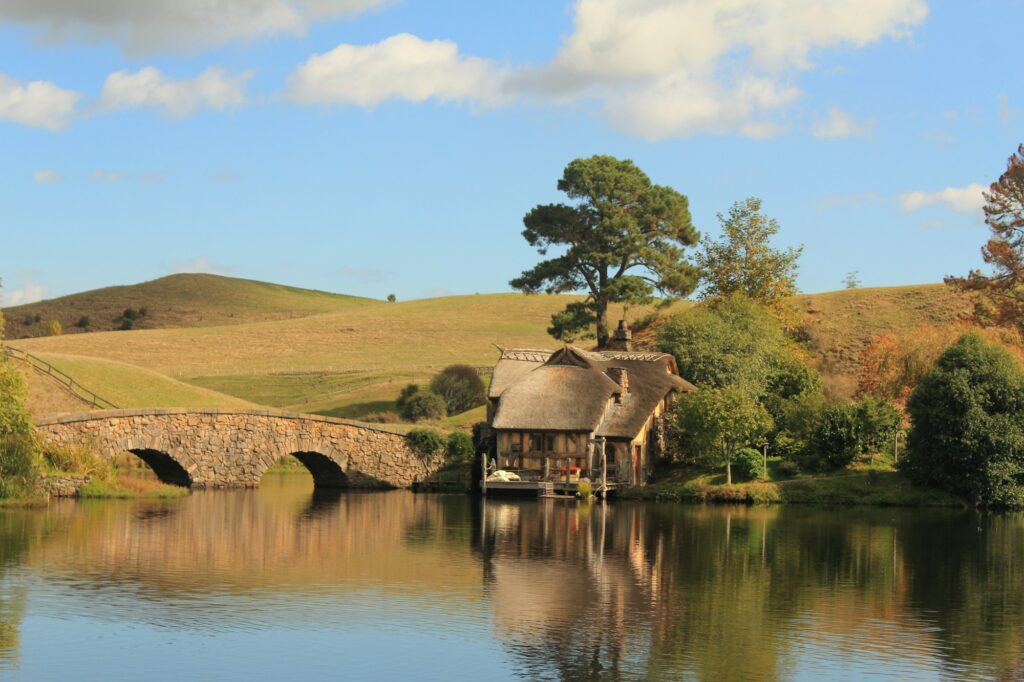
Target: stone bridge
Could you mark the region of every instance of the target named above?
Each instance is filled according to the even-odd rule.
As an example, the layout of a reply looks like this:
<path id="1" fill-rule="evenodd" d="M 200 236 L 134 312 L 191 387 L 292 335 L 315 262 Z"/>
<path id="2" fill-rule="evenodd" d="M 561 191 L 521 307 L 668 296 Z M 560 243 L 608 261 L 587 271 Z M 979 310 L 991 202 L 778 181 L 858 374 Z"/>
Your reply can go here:
<path id="1" fill-rule="evenodd" d="M 106 458 L 128 451 L 145 461 L 163 482 L 195 487 L 257 487 L 264 472 L 280 458 L 290 454 L 307 467 L 317 487 L 406 487 L 431 475 L 443 462 L 443 452 L 425 458 L 415 452 L 402 432 L 375 425 L 311 415 L 255 410 L 142 409 L 138 410 L 105 410 L 53 418 L 37 422 L 38 432 L 46 442 L 55 445 L 90 445 Z"/>

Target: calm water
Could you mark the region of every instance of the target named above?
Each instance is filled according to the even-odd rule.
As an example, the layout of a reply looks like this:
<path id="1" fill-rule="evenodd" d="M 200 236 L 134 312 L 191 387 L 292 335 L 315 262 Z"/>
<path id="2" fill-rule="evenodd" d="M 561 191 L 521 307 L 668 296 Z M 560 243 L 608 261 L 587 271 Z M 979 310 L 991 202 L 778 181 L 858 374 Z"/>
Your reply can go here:
<path id="1" fill-rule="evenodd" d="M 170 502 L 60 503 L 43 510 L 0 510 L 0 678 L 114 680 L 251 679 L 650 679 L 654 680 L 1005 679 L 1024 679 L 1024 516 L 980 516 L 972 513 L 696 507 L 618 503 L 586 507 L 562 502 L 510 502 L 394 492 L 315 495 L 306 476 L 267 476 L 260 491 L 198 493 Z"/>

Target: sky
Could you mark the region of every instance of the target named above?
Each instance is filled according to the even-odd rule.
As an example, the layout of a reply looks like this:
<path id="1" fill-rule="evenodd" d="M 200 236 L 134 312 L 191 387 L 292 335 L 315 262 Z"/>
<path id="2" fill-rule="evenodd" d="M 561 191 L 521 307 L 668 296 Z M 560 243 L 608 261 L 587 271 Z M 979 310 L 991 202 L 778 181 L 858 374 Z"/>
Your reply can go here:
<path id="1" fill-rule="evenodd" d="M 562 201 L 555 184 L 569 160 L 598 153 L 631 159 L 656 182 L 688 196 L 695 226 L 705 235 L 719 235 L 717 215 L 748 195 L 762 198 L 764 212 L 780 223 L 777 246 L 804 245 L 798 284 L 805 293 L 838 289 L 852 270 L 865 287 L 934 282 L 981 266 L 983 188 L 997 178 L 1024 135 L 1024 78 L 1017 67 L 1024 0 L 556 0 L 489 3 L 466 0 L 2 0 L 0 18 L 0 304 L 7 306 L 109 285 L 135 283 L 179 272 L 208 272 L 378 298 L 394 293 L 401 299 L 510 290 L 507 282 L 540 258 L 521 237 L 523 215 L 536 204 Z"/>

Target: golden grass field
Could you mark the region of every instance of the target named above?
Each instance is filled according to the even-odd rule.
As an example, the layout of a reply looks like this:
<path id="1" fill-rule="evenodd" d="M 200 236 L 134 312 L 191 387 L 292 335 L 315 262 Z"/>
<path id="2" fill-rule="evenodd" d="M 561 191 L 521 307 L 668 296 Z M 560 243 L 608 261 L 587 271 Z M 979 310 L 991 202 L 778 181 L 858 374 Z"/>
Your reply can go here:
<path id="1" fill-rule="evenodd" d="M 195 277 L 194 290 L 211 281 L 222 296 L 234 281 L 244 291 L 235 297 L 246 301 L 226 324 L 78 334 L 9 341 L 13 345 L 54 363 L 90 389 L 121 406 L 229 407 L 259 405 L 352 418 L 393 409 L 393 400 L 406 383 L 425 380 L 445 366 L 454 362 L 489 367 L 497 358 L 495 345 L 550 348 L 558 344 L 545 333 L 551 314 L 573 299 L 566 296 L 503 294 L 458 296 L 391 303 L 342 297 L 330 304 L 343 308 L 317 312 L 304 307 L 288 319 L 267 319 L 252 291 L 272 291 L 267 310 L 284 315 L 276 306 L 299 290 L 195 274 L 173 278 L 175 293 L 183 286 L 182 278 Z M 950 326 L 970 305 L 943 285 L 915 286 L 848 290 L 798 296 L 794 301 L 797 321 L 807 333 L 809 354 L 839 392 L 850 392 L 861 352 L 876 334 L 907 332 L 921 325 Z M 650 343 L 651 330 L 637 337 Z M 323 304 L 318 291 L 311 299 Z M 689 303 L 673 305 L 675 311 Z"/>

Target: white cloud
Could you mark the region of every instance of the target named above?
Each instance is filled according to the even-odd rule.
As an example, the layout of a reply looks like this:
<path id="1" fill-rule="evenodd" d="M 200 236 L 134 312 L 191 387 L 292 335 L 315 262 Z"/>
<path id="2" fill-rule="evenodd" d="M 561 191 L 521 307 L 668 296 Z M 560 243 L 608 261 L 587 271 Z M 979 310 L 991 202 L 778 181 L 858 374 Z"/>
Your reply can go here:
<path id="1" fill-rule="evenodd" d="M 61 175 L 52 169 L 41 169 L 33 172 L 33 180 L 37 183 L 53 183 L 61 181 L 63 179 Z"/>
<path id="2" fill-rule="evenodd" d="M 51 82 L 43 81 L 21 82 L 0 73 L 0 119 L 32 127 L 42 127 L 54 132 L 62 130 L 71 123 L 77 103 L 81 97 L 80 93 L 61 88 Z"/>
<path id="3" fill-rule="evenodd" d="M 801 95 L 797 88 L 778 88 L 771 80 L 747 78 L 731 90 L 724 90 L 711 80 L 670 77 L 648 87 L 637 90 L 631 96 L 612 99 L 606 104 L 608 117 L 617 126 L 650 139 L 685 136 L 699 132 L 726 133 L 736 131 L 749 137 L 759 138 L 768 137 L 778 133 L 780 127 L 772 121 L 758 118 L 762 112 L 784 106 Z"/>
<path id="4" fill-rule="evenodd" d="M 965 213 L 978 213 L 985 204 L 983 193 L 987 188 L 977 183 L 973 183 L 963 187 L 948 187 L 942 190 L 933 192 L 923 191 L 914 191 L 902 194 L 898 198 L 901 209 L 906 212 L 914 212 L 926 207 L 936 205 L 942 205 L 956 212 Z"/>
<path id="5" fill-rule="evenodd" d="M 441 101 L 484 101 L 492 99 L 497 78 L 495 65 L 485 60 L 460 55 L 456 43 L 440 40 L 427 41 L 403 32 L 375 44 L 363 46 L 343 44 L 326 53 L 314 55 L 296 69 L 288 79 L 288 94 L 292 99 L 307 104 L 373 106 L 390 99 L 399 99 L 417 102 L 433 99 Z"/>
<path id="6" fill-rule="evenodd" d="M 43 299 L 48 295 L 49 291 L 48 287 L 35 281 L 32 277 L 24 275 L 21 280 L 20 287 L 10 290 L 0 289 L 0 307 L 11 307 L 36 302 Z"/>
<path id="7" fill-rule="evenodd" d="M 191 259 L 178 261 L 174 261 L 164 264 L 163 268 L 171 274 L 192 273 L 202 273 L 222 275 L 229 275 L 235 270 L 232 267 L 214 263 L 204 256 L 198 256 Z"/>
<path id="8" fill-rule="evenodd" d="M 830 107 L 827 117 L 816 122 L 812 129 L 812 136 L 823 139 L 838 139 L 854 137 L 866 138 L 871 136 L 875 120 L 858 121 L 853 115 L 836 107 Z"/>
<path id="9" fill-rule="evenodd" d="M 147 67 L 133 73 L 122 71 L 110 74 L 105 81 L 99 100 L 98 108 L 104 111 L 144 107 L 157 108 L 174 117 L 186 116 L 201 108 L 223 109 L 243 105 L 246 100 L 245 88 L 247 80 L 252 76 L 251 71 L 229 77 L 222 68 L 208 68 L 193 79 L 174 79 L 166 77 L 157 68 Z"/>
<path id="10" fill-rule="evenodd" d="M 517 72 L 509 77 L 508 88 L 543 99 L 585 98 L 603 101 L 613 121 L 650 138 L 690 135 L 699 132 L 736 132 L 760 138 L 778 132 L 782 127 L 769 125 L 775 116 L 795 100 L 799 90 L 791 81 L 799 71 L 813 68 L 812 56 L 816 50 L 845 46 L 861 47 L 881 39 L 905 36 L 928 15 L 925 0 L 731 0 L 715 3 L 704 0 L 577 0 L 573 29 L 550 64 Z"/>
<path id="11" fill-rule="evenodd" d="M 123 179 L 123 175 L 120 171 L 97 168 L 90 173 L 90 179 L 99 182 L 118 182 Z"/>
<path id="12" fill-rule="evenodd" d="M 37 29 L 47 43 L 74 40 L 101 41 L 114 40 L 131 53 L 151 53 L 163 50 L 179 51 L 266 36 L 303 34 L 312 23 L 356 13 L 384 4 L 385 0 L 58 0 L 4 0 L 0 5 L 0 22 L 20 24 Z"/>

